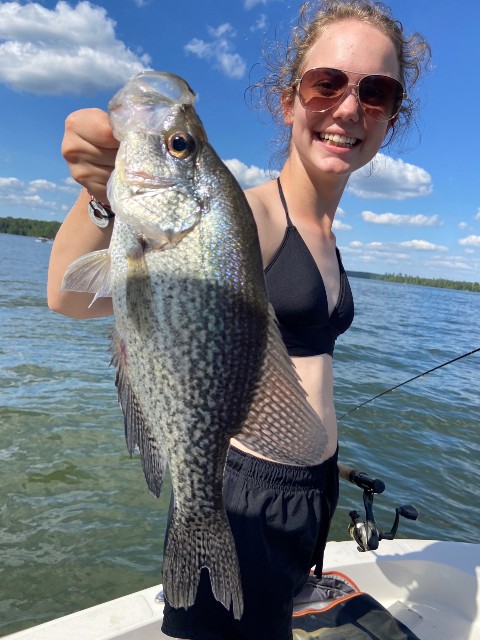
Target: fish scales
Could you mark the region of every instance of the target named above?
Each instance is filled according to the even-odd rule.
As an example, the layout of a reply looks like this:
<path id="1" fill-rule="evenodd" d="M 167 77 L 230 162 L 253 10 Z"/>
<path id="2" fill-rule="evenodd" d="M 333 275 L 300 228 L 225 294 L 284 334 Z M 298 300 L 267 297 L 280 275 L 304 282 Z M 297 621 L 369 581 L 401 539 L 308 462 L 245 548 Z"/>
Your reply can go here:
<path id="1" fill-rule="evenodd" d="M 266 292 L 258 235 L 251 210 L 239 185 L 211 147 L 193 106 L 194 94 L 182 79 L 167 73 L 148 71 L 135 76 L 109 103 L 114 132 L 121 142 L 108 190 L 116 220 L 109 250 L 84 256 L 71 265 L 65 277 L 63 288 L 112 296 L 115 320 L 111 347 L 119 398 L 124 414 L 127 445 L 130 453 L 138 446 L 148 487 L 158 497 L 168 462 L 175 501 L 164 552 L 163 581 L 166 597 L 173 606 L 189 608 L 194 602 L 202 568 L 207 567 L 214 596 L 239 619 L 243 612 L 243 597 L 237 557 L 222 498 L 223 475 L 230 439 L 233 435 L 262 454 L 287 464 L 316 464 L 324 459 L 327 438 L 322 423 L 309 405 L 284 346 Z"/>
<path id="2" fill-rule="evenodd" d="M 266 343 L 268 309 L 264 299 L 257 300 L 252 277 L 246 285 L 245 258 L 239 254 L 241 247 L 238 241 L 229 246 L 228 237 L 235 236 L 221 225 L 223 250 L 219 256 L 207 263 L 204 256 L 213 254 L 212 239 L 217 233 L 214 217 L 215 205 L 209 214 L 174 250 L 146 251 L 141 259 L 143 276 L 118 280 L 112 275 L 112 288 L 117 330 L 123 338 L 126 366 L 131 387 L 148 420 L 150 431 L 167 453 L 175 499 L 175 508 L 165 551 L 163 578 L 167 597 L 181 606 L 192 604 L 201 567 L 208 564 L 211 576 L 220 575 L 218 565 L 228 566 L 227 578 L 236 573 L 234 545 L 224 514 L 222 499 L 223 472 L 230 437 L 239 431 L 253 396 Z M 112 274 L 116 273 L 115 263 L 127 260 L 116 247 L 126 245 L 124 234 L 130 232 L 119 219 L 112 240 Z M 197 562 L 185 553 L 184 531 L 195 531 L 191 545 L 198 557 Z M 216 596 L 229 605 L 231 587 L 220 584 L 213 589 Z M 197 578 L 182 586 L 180 577 L 189 573 L 186 568 L 196 567 Z M 214 546 L 215 552 L 212 559 L 205 557 L 205 548 Z M 241 603 L 233 602 L 237 617 L 241 612 Z M 125 265 L 120 265 L 118 273 L 125 274 Z M 216 556 L 224 559 L 218 563 Z M 187 596 L 182 595 L 188 587 Z"/>

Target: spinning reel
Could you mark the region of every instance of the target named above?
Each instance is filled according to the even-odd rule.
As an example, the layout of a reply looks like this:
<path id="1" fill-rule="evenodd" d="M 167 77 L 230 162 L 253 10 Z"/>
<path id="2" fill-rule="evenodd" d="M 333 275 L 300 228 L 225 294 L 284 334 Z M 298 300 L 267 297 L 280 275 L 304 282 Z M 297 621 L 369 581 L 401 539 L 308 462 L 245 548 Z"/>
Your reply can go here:
<path id="1" fill-rule="evenodd" d="M 370 478 L 367 474 L 343 465 L 339 464 L 339 476 L 363 489 L 363 498 L 365 509 L 365 520 L 360 515 L 355 509 L 349 512 L 351 522 L 348 527 L 350 536 L 357 542 L 359 552 L 363 552 L 377 549 L 382 539 L 393 540 L 397 532 L 400 517 L 415 521 L 418 516 L 417 510 L 411 505 L 404 505 L 396 508 L 395 520 L 390 531 L 380 531 L 373 512 L 373 503 L 374 495 L 383 493 L 385 485 L 382 480 Z"/>

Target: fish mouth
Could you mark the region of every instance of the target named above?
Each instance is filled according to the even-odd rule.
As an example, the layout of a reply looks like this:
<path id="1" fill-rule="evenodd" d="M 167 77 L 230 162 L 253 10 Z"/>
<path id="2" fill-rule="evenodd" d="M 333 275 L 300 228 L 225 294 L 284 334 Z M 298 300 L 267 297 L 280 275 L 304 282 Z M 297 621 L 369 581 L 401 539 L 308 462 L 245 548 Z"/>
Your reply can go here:
<path id="1" fill-rule="evenodd" d="M 138 189 L 164 189 L 171 188 L 179 184 L 178 180 L 174 181 L 170 178 L 146 173 L 139 171 L 134 171 L 132 172 L 127 172 L 125 177 L 127 184 L 131 187 L 135 187 Z"/>
<path id="2" fill-rule="evenodd" d="M 176 177 L 160 175 L 140 170 L 123 171 L 119 176 L 114 173 L 108 191 L 110 201 L 115 201 L 115 212 L 119 220 L 130 226 L 136 233 L 143 251 L 160 250 L 176 247 L 197 225 L 209 207 L 208 198 L 199 199 L 192 190 L 191 180 Z"/>

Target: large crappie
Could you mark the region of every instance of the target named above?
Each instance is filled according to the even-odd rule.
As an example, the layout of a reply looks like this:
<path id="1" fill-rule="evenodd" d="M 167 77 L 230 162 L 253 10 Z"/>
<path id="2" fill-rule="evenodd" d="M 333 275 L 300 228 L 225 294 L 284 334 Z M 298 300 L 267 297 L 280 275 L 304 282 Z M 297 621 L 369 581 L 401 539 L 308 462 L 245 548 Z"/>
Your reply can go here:
<path id="1" fill-rule="evenodd" d="M 93 292 L 97 296 L 112 296 L 115 318 L 112 346 L 120 402 L 124 413 L 128 450 L 139 448 L 146 480 L 151 491 L 158 496 L 167 462 L 170 469 L 174 495 L 174 511 L 164 553 L 163 580 L 166 598 L 176 607 L 189 607 L 194 601 L 202 568 L 208 567 L 214 596 L 239 618 L 243 609 L 241 582 L 235 548 L 222 500 L 223 471 L 230 439 L 233 435 L 259 454 L 288 464 L 315 464 L 323 461 L 327 437 L 319 418 L 310 407 L 283 344 L 266 292 L 256 225 L 241 188 L 207 141 L 206 134 L 193 106 L 194 93 L 182 79 L 171 74 L 148 71 L 134 77 L 109 103 L 113 132 L 121 142 L 108 190 L 110 202 L 117 216 L 109 250 L 92 253 L 73 262 L 64 279 L 64 289 Z"/>

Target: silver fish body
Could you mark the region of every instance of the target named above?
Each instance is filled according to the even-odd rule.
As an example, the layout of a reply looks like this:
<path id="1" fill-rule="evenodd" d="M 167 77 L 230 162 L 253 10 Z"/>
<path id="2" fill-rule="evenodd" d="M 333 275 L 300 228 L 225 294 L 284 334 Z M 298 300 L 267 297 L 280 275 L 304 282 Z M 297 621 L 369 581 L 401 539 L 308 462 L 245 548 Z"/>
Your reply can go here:
<path id="1" fill-rule="evenodd" d="M 111 282 L 117 334 L 116 362 L 127 376 L 131 390 L 122 404 L 128 416 L 133 402 L 127 398 L 131 392 L 142 413 L 142 427 L 129 436 L 131 448 L 139 444 L 148 485 L 157 495 L 160 491 L 164 456 L 169 465 L 174 495 L 174 511 L 164 556 L 163 581 L 166 595 L 170 602 L 187 607 L 194 602 L 201 567 L 209 567 L 214 595 L 228 607 L 232 601 L 236 618 L 242 613 L 242 599 L 235 548 L 222 503 L 223 472 L 230 438 L 238 433 L 247 415 L 258 380 L 267 340 L 268 312 L 255 227 L 251 216 L 244 222 L 241 215 L 225 217 L 225 194 L 231 199 L 232 179 L 229 173 L 216 171 L 219 161 L 212 149 L 196 134 L 195 165 L 181 158 L 177 183 L 174 172 L 168 176 L 174 186 L 161 187 L 168 193 L 131 195 L 120 170 L 114 174 L 109 196 L 115 210 L 126 209 L 130 219 L 137 206 L 129 206 L 131 200 L 145 198 L 147 207 L 154 205 L 153 227 L 146 239 L 137 237 L 139 228 L 117 219 L 111 245 Z M 135 151 L 159 158 L 164 139 L 148 133 L 134 139 Z M 183 120 L 173 128 L 182 131 L 198 127 L 190 107 L 183 107 L 177 116 Z M 235 188 L 233 208 L 238 211 L 246 207 L 242 192 Z M 184 173 L 191 173 L 192 187 L 181 189 Z M 161 167 L 148 167 L 148 177 L 159 174 Z M 130 137 L 121 151 L 130 154 Z M 147 225 L 143 214 L 140 220 L 143 234 Z M 162 223 L 154 219 L 161 209 Z M 120 386 L 120 396 L 126 395 L 125 388 Z M 204 194 L 200 202 L 196 192 Z M 143 440 L 148 433 L 149 443 Z"/>
<path id="2" fill-rule="evenodd" d="M 310 407 L 285 350 L 268 300 L 255 221 L 241 188 L 207 141 L 206 134 L 193 106 L 194 94 L 182 79 L 167 73 L 145 72 L 133 78 L 109 105 L 115 135 L 122 141 L 109 185 L 109 200 L 117 216 L 109 250 L 81 258 L 72 265 L 65 279 L 65 287 L 112 296 L 115 318 L 112 346 L 120 402 L 124 413 L 127 445 L 131 453 L 138 445 L 148 486 L 157 497 L 160 493 L 165 467 L 169 465 L 174 495 L 174 510 L 164 554 L 163 581 L 166 597 L 176 608 L 193 605 L 202 568 L 208 567 L 214 596 L 239 618 L 243 610 L 242 588 L 235 548 L 222 500 L 223 473 L 230 439 L 233 435 L 263 456 L 291 464 L 314 464 L 323 461 L 327 438 L 320 420 Z"/>

